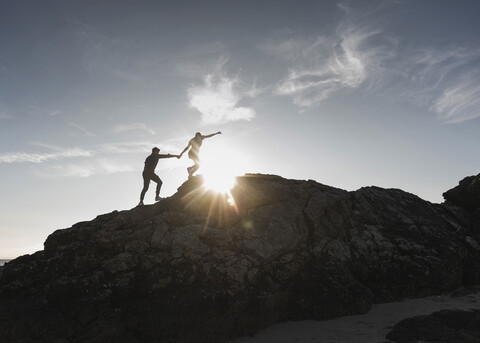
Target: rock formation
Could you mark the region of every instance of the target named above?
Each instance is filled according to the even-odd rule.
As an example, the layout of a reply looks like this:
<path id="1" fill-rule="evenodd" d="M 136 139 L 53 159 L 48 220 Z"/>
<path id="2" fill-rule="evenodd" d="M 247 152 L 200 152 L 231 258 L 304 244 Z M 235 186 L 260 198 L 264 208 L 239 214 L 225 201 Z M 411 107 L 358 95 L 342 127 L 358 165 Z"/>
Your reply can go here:
<path id="1" fill-rule="evenodd" d="M 432 204 L 402 190 L 367 187 L 350 192 L 309 181 L 288 180 L 277 176 L 250 174 L 237 178 L 237 184 L 228 196 L 204 190 L 199 176 L 182 185 L 176 194 L 154 205 L 101 215 L 91 221 L 78 223 L 68 229 L 56 231 L 47 238 L 43 251 L 18 258 L 0 268 L 0 342 L 224 342 L 230 338 L 253 333 L 278 321 L 306 319 L 322 319 L 367 312 L 373 303 L 447 292 L 461 285 L 480 284 L 479 176 L 463 180 L 458 190 L 446 192 L 447 204 Z"/>
<path id="2" fill-rule="evenodd" d="M 480 342 L 480 310 L 463 311 L 461 310 L 442 310 L 429 315 L 419 316 L 405 319 L 398 323 L 386 337 L 394 342 L 399 343 L 434 342 L 445 343 L 471 343 Z"/>
<path id="3" fill-rule="evenodd" d="M 443 194 L 447 204 L 458 206 L 466 210 L 471 215 L 471 227 L 475 232 L 480 234 L 480 173 L 479 175 L 467 177 L 460 181 L 458 186 L 448 191 Z"/>

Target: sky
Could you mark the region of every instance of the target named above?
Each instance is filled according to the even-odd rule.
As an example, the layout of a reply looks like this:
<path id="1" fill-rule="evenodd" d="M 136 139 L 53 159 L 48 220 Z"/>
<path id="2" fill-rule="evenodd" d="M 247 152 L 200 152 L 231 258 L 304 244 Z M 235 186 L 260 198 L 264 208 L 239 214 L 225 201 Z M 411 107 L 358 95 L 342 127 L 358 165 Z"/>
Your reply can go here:
<path id="1" fill-rule="evenodd" d="M 474 0 L 372 1 L 285 0 L 265 1 L 182 1 L 102 1 L 6 1 L 0 1 L 0 258 L 11 258 L 41 250 L 46 237 L 52 232 L 112 211 L 136 207 L 142 186 L 143 162 L 155 145 L 164 153 L 179 154 L 198 130 L 204 135 L 221 130 L 222 134 L 204 141 L 201 153 L 204 169 L 210 167 L 225 174 L 266 173 L 296 179 L 308 179 L 350 191 L 372 185 L 388 188 L 400 188 L 435 203 L 443 202 L 442 193 L 456 185 L 463 177 L 480 173 L 480 116 L 480 3 Z M 163 181 L 161 196 L 171 196 L 186 179 L 190 161 L 185 157 L 160 160 L 156 170 Z M 149 204 L 154 202 L 154 184 L 144 199 Z"/>

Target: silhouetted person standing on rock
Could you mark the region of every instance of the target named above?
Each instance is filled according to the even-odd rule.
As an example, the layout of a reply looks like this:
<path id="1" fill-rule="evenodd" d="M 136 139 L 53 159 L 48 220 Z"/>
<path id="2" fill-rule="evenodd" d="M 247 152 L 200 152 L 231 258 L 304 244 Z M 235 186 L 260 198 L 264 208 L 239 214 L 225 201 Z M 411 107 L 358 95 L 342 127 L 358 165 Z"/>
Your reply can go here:
<path id="1" fill-rule="evenodd" d="M 187 168 L 189 178 L 197 171 L 200 166 L 199 151 L 203 141 L 205 138 L 209 138 L 222 133 L 219 131 L 219 132 L 208 135 L 203 136 L 200 132 L 197 132 L 193 138 L 189 142 L 187 146 L 180 155 L 182 158 L 183 153 L 187 151 L 190 147 L 191 148 L 188 153 L 188 157 L 194 161 L 194 165 Z"/>
<path id="2" fill-rule="evenodd" d="M 169 158 L 176 157 L 180 159 L 181 155 L 159 154 L 160 150 L 157 146 L 152 149 L 152 154 L 147 157 L 145 161 L 144 169 L 142 175 L 143 175 L 144 185 L 140 197 L 140 201 L 139 205 L 143 205 L 144 196 L 147 191 L 149 187 L 150 181 L 157 182 L 155 202 L 161 200 L 159 196 L 160 190 L 163 183 L 159 176 L 155 174 L 155 169 L 158 163 L 158 160 L 162 158 Z"/>

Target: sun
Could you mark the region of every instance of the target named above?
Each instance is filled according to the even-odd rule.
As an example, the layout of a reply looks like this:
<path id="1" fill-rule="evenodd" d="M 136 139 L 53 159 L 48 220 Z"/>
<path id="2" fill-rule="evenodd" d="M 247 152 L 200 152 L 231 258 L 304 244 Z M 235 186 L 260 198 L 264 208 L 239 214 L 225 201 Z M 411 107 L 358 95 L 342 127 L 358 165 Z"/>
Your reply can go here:
<path id="1" fill-rule="evenodd" d="M 215 191 L 215 192 L 228 194 L 235 185 L 236 177 L 243 174 L 243 167 L 240 165 L 243 159 L 240 154 L 224 144 L 216 146 L 212 144 L 212 146 L 205 149 L 201 152 L 201 166 L 197 174 L 202 175 L 204 180 L 204 188 Z"/>
<path id="2" fill-rule="evenodd" d="M 228 193 L 235 185 L 235 176 L 222 172 L 222 170 L 217 170 L 213 171 L 212 170 L 203 173 L 204 183 L 204 187 L 211 190 L 221 193 Z"/>

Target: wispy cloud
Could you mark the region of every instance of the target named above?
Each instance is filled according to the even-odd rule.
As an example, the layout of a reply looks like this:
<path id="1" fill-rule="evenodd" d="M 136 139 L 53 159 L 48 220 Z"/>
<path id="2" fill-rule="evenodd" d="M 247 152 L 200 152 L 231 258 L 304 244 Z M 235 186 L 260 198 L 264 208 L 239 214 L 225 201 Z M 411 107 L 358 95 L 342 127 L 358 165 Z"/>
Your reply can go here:
<path id="1" fill-rule="evenodd" d="M 12 152 L 0 154 L 0 163 L 31 163 L 37 165 L 34 170 L 35 174 L 44 178 L 67 177 L 88 177 L 99 174 L 111 174 L 121 172 L 128 172 L 140 169 L 144 165 L 141 163 L 132 163 L 132 161 L 136 161 L 138 157 L 132 158 L 132 154 L 141 154 L 142 158 L 151 152 L 152 147 L 157 146 L 164 152 L 179 152 L 180 148 L 168 142 L 164 143 L 158 142 L 157 143 L 145 141 L 146 142 L 121 142 L 101 144 L 83 148 L 64 148 L 54 145 L 41 142 L 30 142 L 31 145 L 47 150 L 47 152 L 38 153 L 26 152 Z M 173 161 L 168 161 L 162 164 L 162 168 L 168 168 Z"/>
<path id="2" fill-rule="evenodd" d="M 42 177 L 47 178 L 70 177 L 76 177 L 85 178 L 101 174 L 111 174 L 121 172 L 129 172 L 134 170 L 134 167 L 109 159 L 95 159 L 93 160 L 81 161 L 73 163 L 59 164 L 54 164 L 36 171 L 36 174 Z"/>
<path id="3" fill-rule="evenodd" d="M 150 152 L 154 146 L 160 147 L 161 151 L 165 151 L 169 152 L 178 150 L 178 147 L 167 142 L 166 143 L 142 142 L 129 142 L 127 143 L 113 143 L 103 144 L 97 147 L 96 150 L 102 153 L 109 154 L 120 154 L 141 153 Z M 181 143 L 188 141 L 188 137 Z"/>
<path id="4" fill-rule="evenodd" d="M 83 127 L 77 124 L 71 123 L 70 123 L 68 125 L 76 129 L 82 133 L 83 135 L 91 137 L 97 136 L 95 134 Z"/>
<path id="5" fill-rule="evenodd" d="M 378 74 L 385 61 L 393 57 L 391 46 L 395 40 L 381 38 L 382 31 L 371 22 L 367 22 L 358 12 L 346 6 L 339 6 L 345 13 L 344 19 L 340 22 L 334 35 L 330 36 L 319 36 L 309 40 L 292 38 L 276 43 L 270 42 L 262 47 L 263 51 L 276 56 L 283 56 L 291 65 L 287 75 L 278 85 L 275 90 L 276 94 L 293 96 L 294 103 L 303 107 L 308 107 L 328 98 L 341 90 L 357 88 L 370 78 Z"/>
<path id="6" fill-rule="evenodd" d="M 465 75 L 463 77 L 443 91 L 441 95 L 435 99 L 433 104 L 430 108 L 436 112 L 441 120 L 451 123 L 456 123 L 475 118 L 480 116 L 480 83 L 477 81 L 480 80 L 480 73 L 477 72 L 475 76 Z"/>
<path id="7" fill-rule="evenodd" d="M 36 174 L 43 178 L 74 177 L 86 178 L 96 175 L 101 175 L 135 171 L 143 168 L 143 163 L 132 163 L 132 159 L 125 156 L 131 154 L 142 154 L 142 160 L 145 155 L 150 153 L 153 146 L 161 147 L 161 151 L 170 152 L 179 152 L 179 148 L 168 143 L 162 144 L 155 144 L 151 142 L 126 142 L 124 143 L 111 143 L 98 145 L 90 148 L 88 158 L 71 159 L 63 161 L 56 161 L 53 163 L 45 163 L 35 170 Z M 168 169 L 174 161 L 168 160 L 157 169 Z M 33 143 L 36 145 L 46 147 L 44 148 L 59 149 L 57 147 L 41 143 Z"/>
<path id="8" fill-rule="evenodd" d="M 412 53 L 398 66 L 399 74 L 403 78 L 396 80 L 397 86 L 392 88 L 393 97 L 410 102 L 418 106 L 426 107 L 435 112 L 440 120 L 449 123 L 456 123 L 475 118 L 480 116 L 480 48 L 451 46 L 443 49 L 427 47 Z"/>
<path id="9" fill-rule="evenodd" d="M 82 148 L 78 147 L 68 148 L 64 148 L 54 145 L 48 144 L 41 142 L 32 142 L 29 144 L 49 150 L 48 152 L 39 153 L 25 152 L 11 152 L 0 154 L 0 163 L 41 163 L 72 158 L 81 158 L 98 156 L 103 155 L 117 155 L 128 154 L 149 153 L 154 146 L 160 147 L 161 150 L 169 152 L 179 150 L 178 146 L 173 145 L 168 142 L 164 143 L 158 142 L 130 142 L 108 143 Z"/>
<path id="10" fill-rule="evenodd" d="M 216 123 L 230 121 L 246 120 L 249 121 L 253 119 L 256 114 L 254 109 L 250 107 L 242 106 L 241 102 L 248 98 L 254 97 L 258 95 L 258 90 L 254 87 L 246 87 L 240 80 L 238 76 L 231 76 L 226 73 L 225 66 L 228 61 L 228 57 L 222 57 L 217 62 L 214 71 L 203 77 L 203 84 L 190 86 L 187 91 L 189 103 L 190 107 L 199 111 L 202 115 L 202 120 L 206 123 Z"/>
<path id="11" fill-rule="evenodd" d="M 36 103 L 30 103 L 32 104 L 28 104 L 25 111 L 30 115 L 35 116 L 49 116 L 53 117 L 58 115 L 63 114 L 63 111 L 57 108 L 52 108 L 48 106 L 44 106 L 40 104 Z"/>
<path id="12" fill-rule="evenodd" d="M 287 74 L 277 85 L 274 91 L 277 95 L 291 96 L 295 104 L 304 108 L 312 106 L 345 90 L 360 89 L 366 94 L 374 96 L 386 96 L 396 101 L 405 101 L 432 111 L 443 122 L 456 123 L 475 118 L 480 116 L 480 46 L 463 47 L 459 46 L 430 46 L 419 48 L 408 46 L 399 38 L 389 34 L 387 23 L 378 21 L 385 16 L 379 14 L 388 6 L 383 2 L 369 8 L 355 9 L 353 1 L 350 5 L 341 4 L 337 6 L 343 13 L 343 17 L 338 24 L 334 34 L 305 38 L 290 38 L 266 43 L 259 48 L 272 56 L 286 60 L 289 66 Z M 288 31 L 289 36 L 295 34 Z"/>
<path id="13" fill-rule="evenodd" d="M 156 132 L 152 129 L 150 128 L 146 125 L 142 123 L 136 122 L 138 123 L 134 123 L 122 125 L 118 125 L 113 129 L 115 133 L 123 133 L 131 131 L 144 131 L 150 134 L 155 134 Z"/>
<path id="14" fill-rule="evenodd" d="M 6 153 L 0 154 L 0 163 L 22 163 L 26 162 L 33 163 L 42 163 L 47 161 L 65 159 L 63 158 L 85 157 L 89 157 L 93 155 L 92 152 L 84 149 L 76 148 L 71 148 L 60 151 L 48 153 L 36 153 L 18 152 Z"/>

